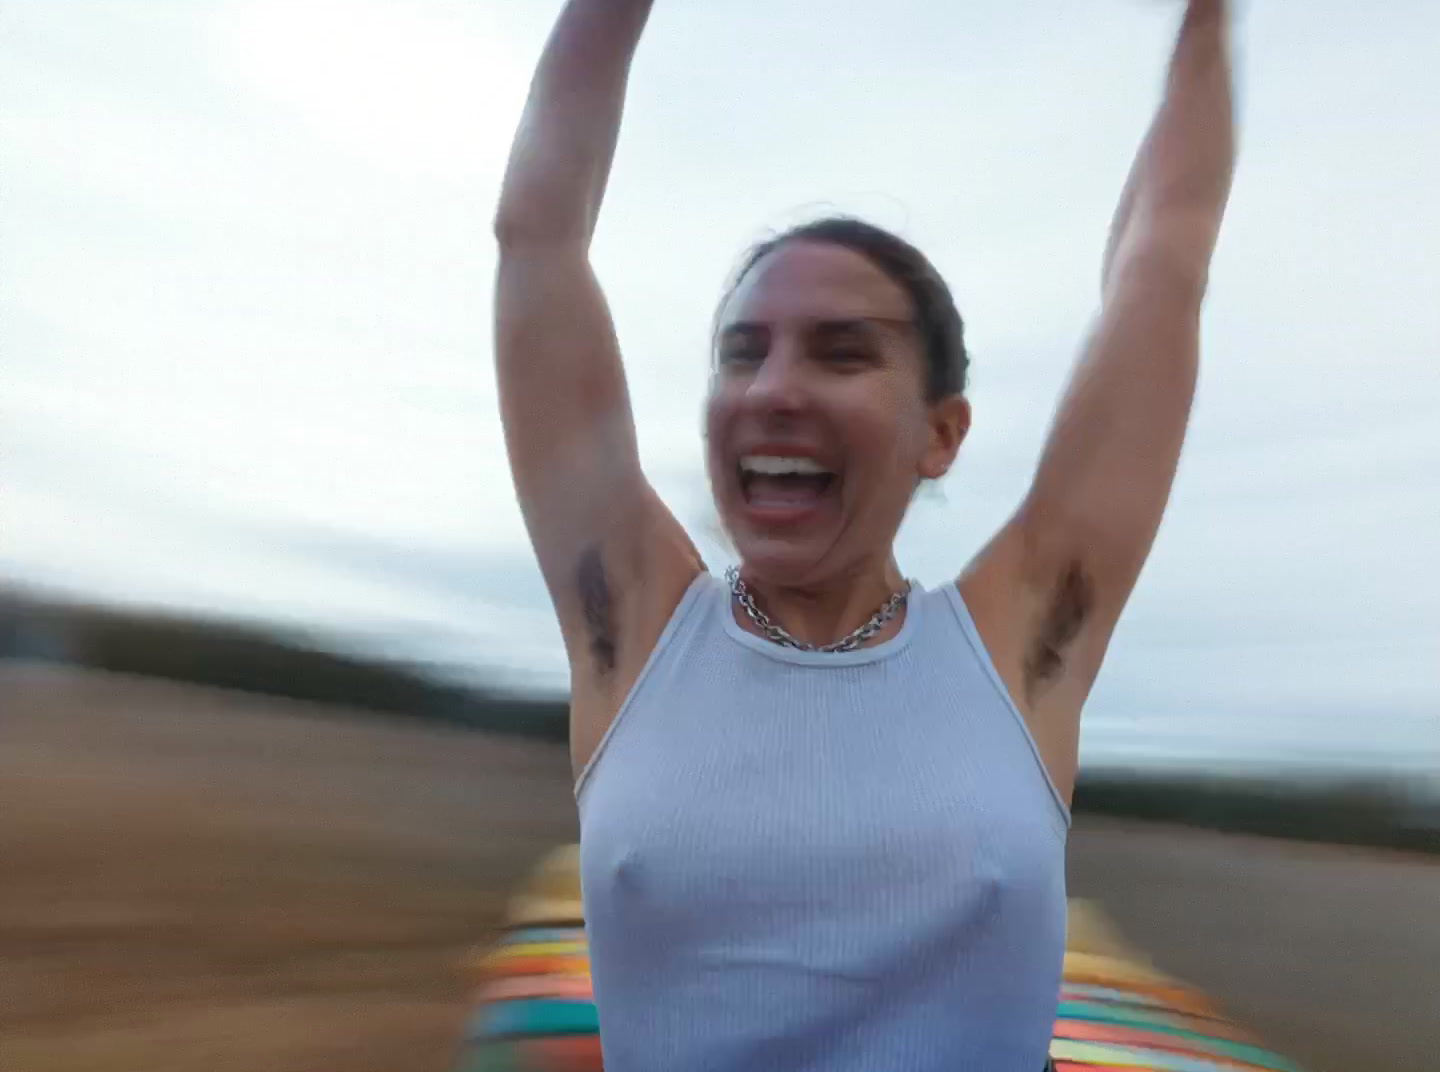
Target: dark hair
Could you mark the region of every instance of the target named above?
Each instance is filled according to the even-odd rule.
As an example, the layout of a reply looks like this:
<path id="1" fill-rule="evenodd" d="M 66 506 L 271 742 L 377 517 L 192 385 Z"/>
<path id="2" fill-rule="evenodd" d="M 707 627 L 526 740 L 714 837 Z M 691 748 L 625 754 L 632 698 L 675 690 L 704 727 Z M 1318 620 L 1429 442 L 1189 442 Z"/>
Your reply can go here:
<path id="1" fill-rule="evenodd" d="M 964 325 L 948 286 L 930 261 L 909 242 L 873 224 L 848 216 L 830 216 L 796 226 L 756 244 L 747 252 L 721 304 L 721 308 L 748 274 L 767 255 L 791 241 L 805 241 L 837 245 L 863 256 L 908 294 L 914 310 L 914 324 L 922 343 L 925 362 L 925 396 L 930 403 L 965 392 L 969 363 L 964 341 Z"/>

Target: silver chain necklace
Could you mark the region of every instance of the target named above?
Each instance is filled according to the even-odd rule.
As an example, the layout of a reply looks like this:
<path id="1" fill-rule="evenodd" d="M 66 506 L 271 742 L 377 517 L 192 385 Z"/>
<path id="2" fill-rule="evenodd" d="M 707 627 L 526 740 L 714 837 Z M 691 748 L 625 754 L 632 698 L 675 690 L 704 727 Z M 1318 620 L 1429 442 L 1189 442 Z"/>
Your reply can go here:
<path id="1" fill-rule="evenodd" d="M 726 578 L 734 596 L 747 615 L 769 640 L 779 645 L 809 652 L 834 653 L 852 651 L 878 633 L 906 604 L 911 587 L 908 580 L 901 590 L 895 593 L 861 626 L 841 640 L 822 646 L 816 646 L 800 640 L 772 621 L 757 605 L 752 594 L 740 576 L 738 567 L 730 567 L 726 572 Z"/>

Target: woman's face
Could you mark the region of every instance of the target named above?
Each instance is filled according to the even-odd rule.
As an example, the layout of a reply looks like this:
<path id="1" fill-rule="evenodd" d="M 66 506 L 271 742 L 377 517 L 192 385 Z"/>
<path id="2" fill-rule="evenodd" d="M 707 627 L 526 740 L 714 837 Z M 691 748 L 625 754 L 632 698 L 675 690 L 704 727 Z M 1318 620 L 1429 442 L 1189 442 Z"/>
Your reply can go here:
<path id="1" fill-rule="evenodd" d="M 924 358 L 909 295 L 864 256 L 838 245 L 793 239 L 766 255 L 748 272 L 722 309 L 706 417 L 707 461 L 714 498 L 722 521 L 748 570 L 757 577 L 788 585 L 803 585 L 889 557 L 893 540 L 919 480 L 943 476 L 951 464 L 970 422 L 968 404 L 961 397 L 926 403 Z"/>

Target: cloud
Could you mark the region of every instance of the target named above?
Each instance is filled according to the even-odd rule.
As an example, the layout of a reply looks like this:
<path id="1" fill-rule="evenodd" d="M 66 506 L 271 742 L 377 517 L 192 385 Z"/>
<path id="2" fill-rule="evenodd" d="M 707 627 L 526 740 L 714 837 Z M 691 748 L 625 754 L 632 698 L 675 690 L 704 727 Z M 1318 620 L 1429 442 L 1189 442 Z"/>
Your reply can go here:
<path id="1" fill-rule="evenodd" d="M 563 685 L 563 653 L 506 472 L 490 364 L 491 212 L 525 86 L 557 5 L 306 1 L 181 7 L 82 3 L 15 7 L 0 42 L 0 485 L 5 496 L 0 571 L 95 592 L 305 623 L 347 642 Z M 1087 748 L 1100 755 L 1356 754 L 1378 763 L 1433 741 L 1440 708 L 1440 574 L 1430 567 L 1440 528 L 1440 313 L 1439 86 L 1433 78 L 1433 11 L 1425 0 L 1388 4 L 1383 20 L 1340 0 L 1246 7 L 1241 26 L 1242 160 L 1204 322 L 1204 365 L 1191 438 L 1169 515 L 1088 711 Z M 699 436 L 711 311 L 746 241 L 807 212 L 854 209 L 905 232 L 933 255 L 959 296 L 975 355 L 975 430 L 941 499 L 918 502 L 899 544 L 907 569 L 932 585 L 953 575 L 1021 497 L 1063 380 L 1095 312 L 1098 258 L 1113 201 L 1158 89 L 1176 6 L 1025 1 L 1004 8 L 899 0 L 880 11 L 858 0 L 826 6 L 734 3 L 658 6 L 640 57 L 595 256 L 624 344 L 646 471 L 717 566 Z"/>

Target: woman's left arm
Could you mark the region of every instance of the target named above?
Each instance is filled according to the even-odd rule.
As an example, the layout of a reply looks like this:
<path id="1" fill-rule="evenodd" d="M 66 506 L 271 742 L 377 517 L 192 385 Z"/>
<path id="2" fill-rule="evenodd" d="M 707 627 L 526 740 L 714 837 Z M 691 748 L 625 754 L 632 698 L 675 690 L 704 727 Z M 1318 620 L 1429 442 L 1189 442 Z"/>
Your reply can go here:
<path id="1" fill-rule="evenodd" d="M 1231 186 L 1235 154 L 1226 3 L 1221 0 L 1190 0 L 1170 65 L 1163 101 L 1135 160 L 1116 214 L 1103 260 L 1101 312 L 1058 410 L 1030 492 L 1016 515 L 963 574 L 960 587 L 1002 675 L 1035 731 L 1057 782 L 1071 780 L 1079 710 L 1099 669 L 1111 633 L 1153 543 L 1171 488 L 1191 408 L 1198 363 L 1199 318 L 1212 257 Z"/>

